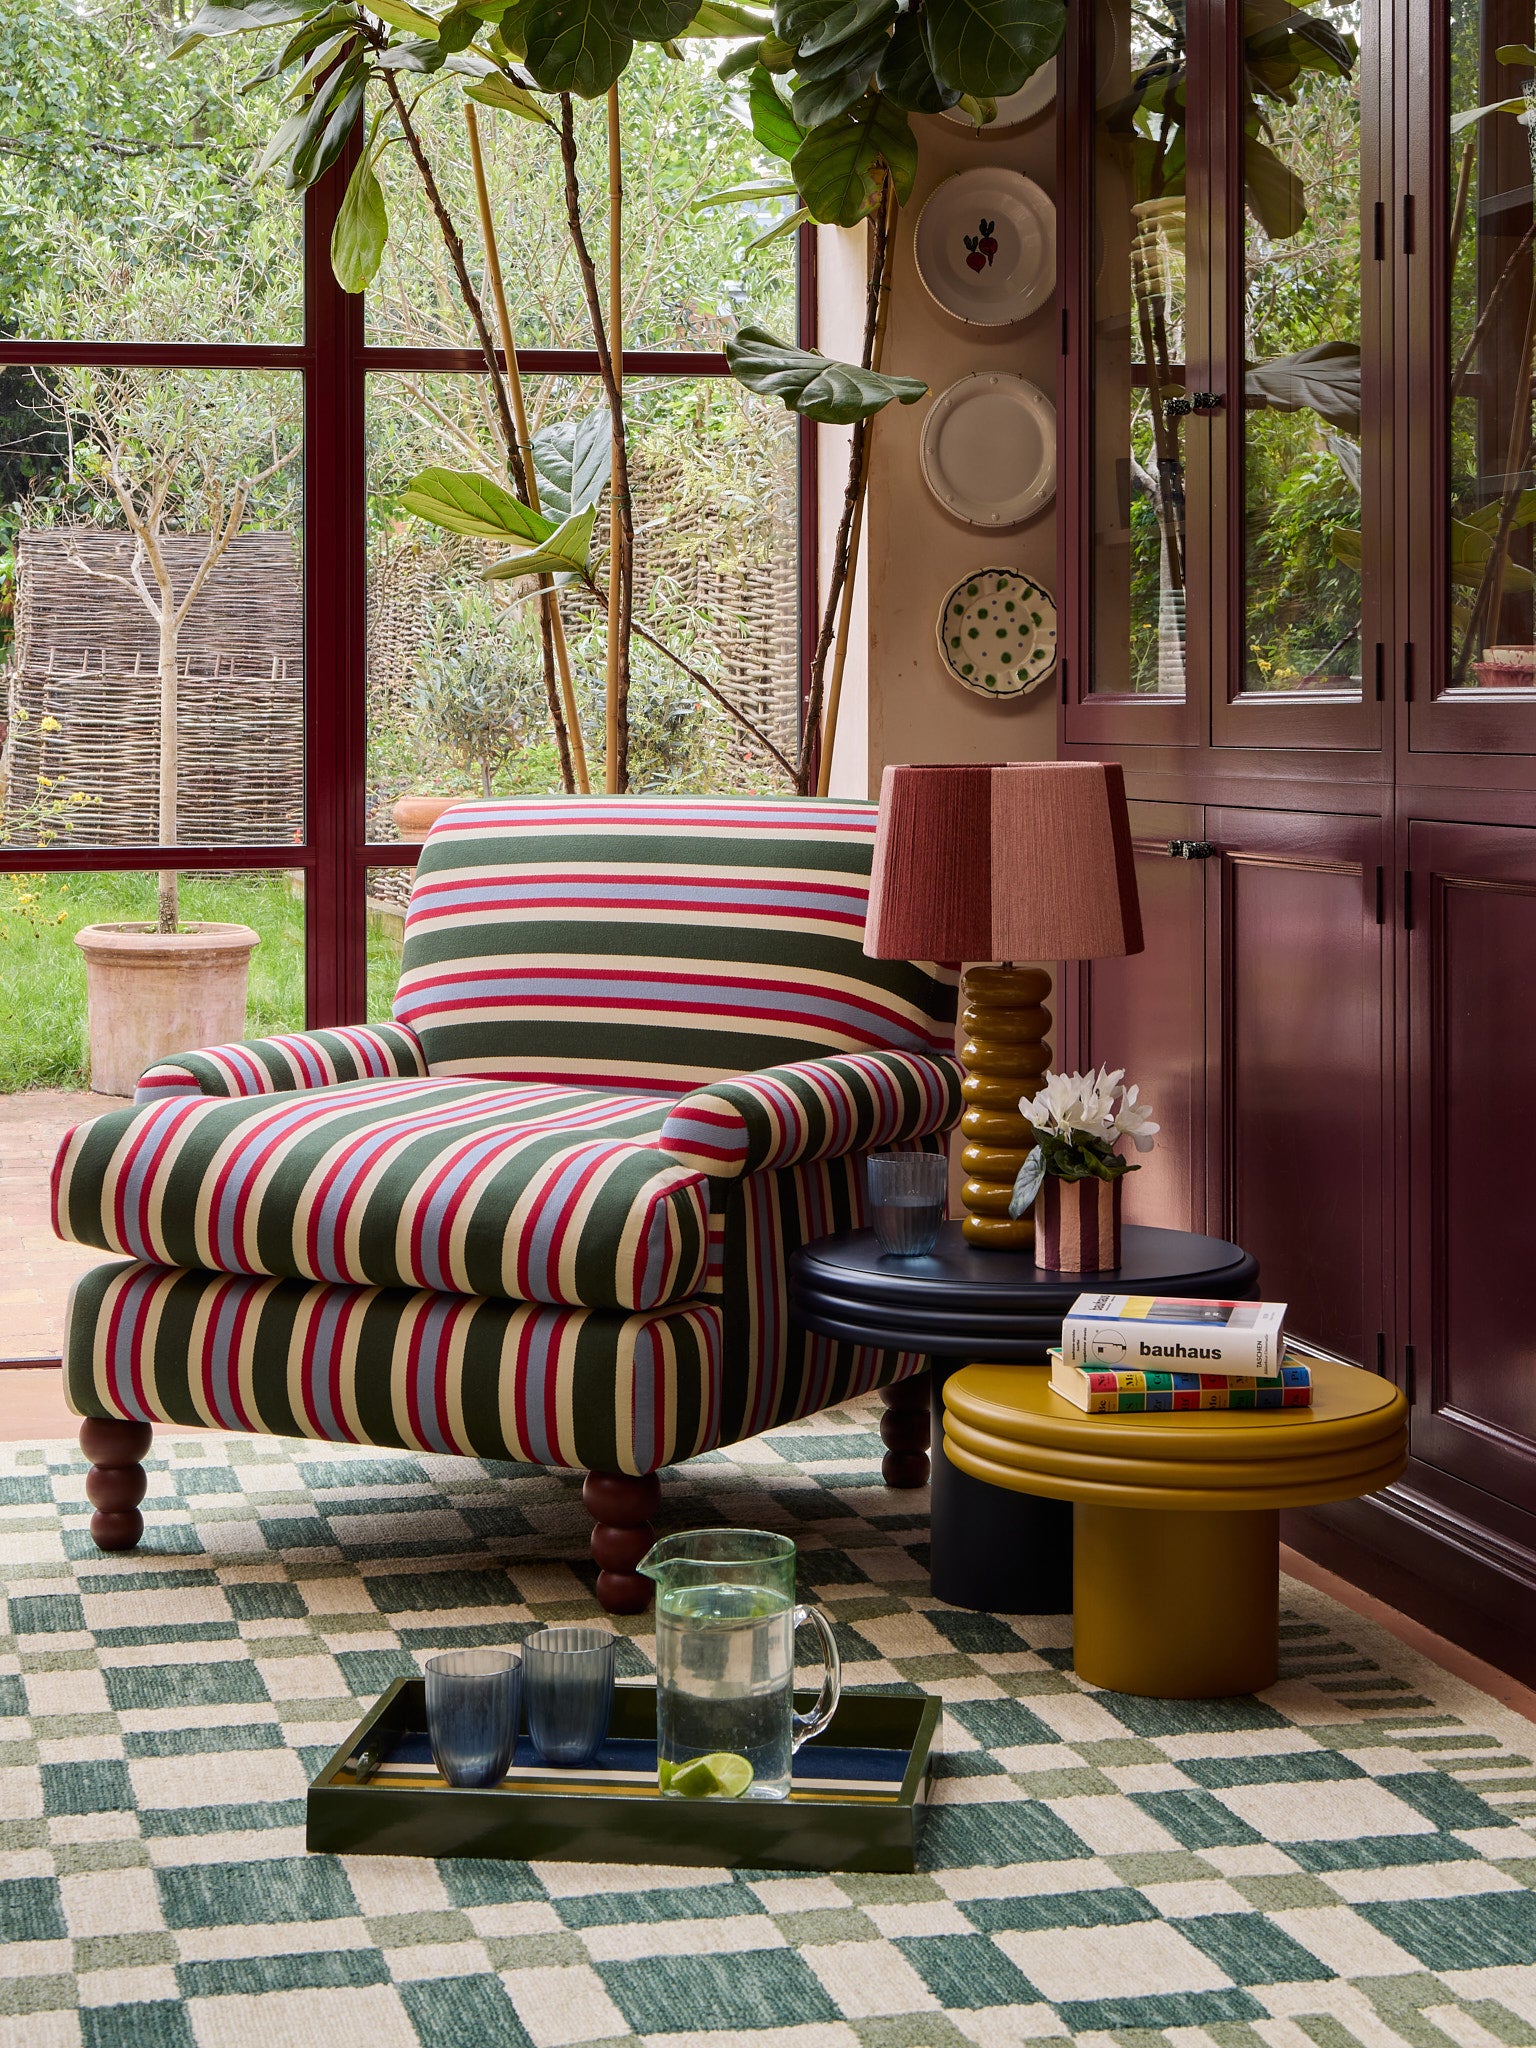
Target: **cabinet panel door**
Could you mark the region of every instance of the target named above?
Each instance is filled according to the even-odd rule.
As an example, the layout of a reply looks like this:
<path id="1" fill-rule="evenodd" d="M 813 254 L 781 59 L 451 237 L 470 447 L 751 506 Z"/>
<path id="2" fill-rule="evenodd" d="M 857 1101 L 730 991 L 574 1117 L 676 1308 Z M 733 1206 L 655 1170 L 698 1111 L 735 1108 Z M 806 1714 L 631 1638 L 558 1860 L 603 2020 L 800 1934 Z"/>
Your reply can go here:
<path id="1" fill-rule="evenodd" d="M 1383 1300 L 1382 1144 L 1384 1139 L 1383 928 L 1377 921 L 1377 876 L 1384 828 L 1374 817 L 1216 809 L 1207 811 L 1207 834 L 1221 849 L 1219 998 L 1222 1016 L 1219 1096 L 1221 1204 L 1227 1234 L 1258 1258 L 1265 1297 L 1289 1301 L 1292 1328 L 1356 1361 L 1375 1366 Z"/>
<path id="2" fill-rule="evenodd" d="M 1408 834 L 1414 924 L 1409 935 L 1410 1050 L 1414 1117 L 1411 1139 L 1412 1324 L 1415 1363 L 1414 1455 L 1520 1506 L 1536 1504 L 1536 1320 L 1529 1308 L 1536 1207 L 1526 1131 L 1536 957 L 1536 830 L 1500 826 L 1413 823 Z"/>
<path id="3" fill-rule="evenodd" d="M 1204 1116 L 1205 1056 L 1204 989 L 1204 862 L 1170 856 L 1170 842 L 1199 840 L 1202 814 L 1198 807 L 1148 802 L 1130 804 L 1145 942 L 1141 955 L 1086 963 L 1082 971 L 1085 1017 L 1084 1063 L 1122 1068 L 1154 1107 L 1161 1131 L 1151 1155 L 1137 1155 L 1140 1169 L 1125 1178 L 1123 1194 L 1125 1220 L 1185 1230 L 1204 1229 Z"/>

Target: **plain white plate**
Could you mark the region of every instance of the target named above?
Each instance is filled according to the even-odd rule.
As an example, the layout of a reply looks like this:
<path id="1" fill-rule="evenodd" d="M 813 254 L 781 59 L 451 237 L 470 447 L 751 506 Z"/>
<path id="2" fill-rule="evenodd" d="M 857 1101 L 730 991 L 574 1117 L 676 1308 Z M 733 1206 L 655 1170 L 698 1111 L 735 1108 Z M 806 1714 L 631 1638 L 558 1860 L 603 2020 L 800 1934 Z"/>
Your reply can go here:
<path id="1" fill-rule="evenodd" d="M 966 375 L 943 392 L 930 407 L 922 431 L 920 457 L 923 478 L 940 505 L 968 525 L 995 530 L 1020 524 L 1049 505 L 1056 491 L 1057 439 L 1055 407 L 1045 393 L 1027 379 L 1005 372 L 985 371 Z"/>
<path id="2" fill-rule="evenodd" d="M 991 567 L 973 572 L 947 591 L 936 622 L 936 641 L 946 669 L 963 687 L 993 700 L 1020 696 L 1035 688 L 1053 672 L 1057 658 L 1057 614 L 1050 593 L 1032 579 L 1012 569 Z"/>
<path id="3" fill-rule="evenodd" d="M 1056 284 L 1055 209 L 1046 192 L 1016 171 L 990 166 L 961 171 L 942 181 L 923 206 L 916 229 L 915 249 L 918 272 L 939 307 L 972 325 L 1000 326 L 1018 323 L 1051 298 Z"/>
<path id="4" fill-rule="evenodd" d="M 1055 105 L 1057 89 L 1058 59 L 1052 58 L 1029 78 L 1019 91 L 998 99 L 996 117 L 978 133 L 985 135 L 1006 131 L 1019 127 L 1036 118 Z M 943 118 L 973 128 L 971 116 L 958 107 L 946 109 Z"/>

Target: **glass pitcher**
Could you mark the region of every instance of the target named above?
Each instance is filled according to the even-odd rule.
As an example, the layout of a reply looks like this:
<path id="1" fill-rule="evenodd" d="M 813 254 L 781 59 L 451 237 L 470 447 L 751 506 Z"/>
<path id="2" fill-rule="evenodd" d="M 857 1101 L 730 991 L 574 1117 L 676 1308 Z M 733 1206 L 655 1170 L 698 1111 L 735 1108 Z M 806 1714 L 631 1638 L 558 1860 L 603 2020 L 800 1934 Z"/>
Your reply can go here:
<path id="1" fill-rule="evenodd" d="M 821 1609 L 795 1603 L 795 1544 L 787 1537 L 756 1530 L 704 1530 L 671 1536 L 655 1544 L 636 1568 L 656 1583 L 658 1771 L 662 1792 L 674 1796 L 782 1800 L 789 1794 L 792 1756 L 806 1740 L 827 1727 L 840 1698 L 840 1662 L 831 1624 Z M 818 1633 L 826 1670 L 821 1695 L 811 1714 L 794 1712 L 794 1631 L 808 1622 Z"/>

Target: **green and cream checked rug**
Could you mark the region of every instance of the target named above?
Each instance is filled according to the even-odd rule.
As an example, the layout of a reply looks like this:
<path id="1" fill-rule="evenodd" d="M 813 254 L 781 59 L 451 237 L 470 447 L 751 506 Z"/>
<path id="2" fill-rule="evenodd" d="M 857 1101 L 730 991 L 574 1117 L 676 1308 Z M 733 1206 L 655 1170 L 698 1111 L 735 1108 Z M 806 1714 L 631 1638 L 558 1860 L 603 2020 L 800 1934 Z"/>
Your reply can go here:
<path id="1" fill-rule="evenodd" d="M 640 2041 L 675 2048 L 958 2048 L 1055 2039 L 1204 2048 L 1492 2048 L 1536 2043 L 1536 1729 L 1317 1594 L 1287 1585 L 1287 1676 L 1261 1699 L 1185 1705 L 1090 1692 L 1073 1679 L 1064 1620 L 999 1620 L 937 1606 L 926 1592 L 924 1497 L 883 1491 L 867 1406 L 695 1462 L 666 1487 L 667 1526 L 713 1521 L 791 1529 L 801 1546 L 804 1589 L 837 1617 L 849 1684 L 932 1690 L 946 1700 L 944 1779 L 917 1876 L 866 1877 L 304 1855 L 305 1781 L 386 1683 L 443 1645 L 509 1641 L 541 1621 L 592 1616 L 576 1482 L 453 1460 L 264 1439 L 166 1438 L 156 1445 L 143 1549 L 109 1560 L 89 1545 L 82 1463 L 67 1443 L 8 1449 L 0 1459 L 0 1517 L 10 1605 L 1 1668 L 0 2048 L 547 2048 Z M 628 1669 L 647 1669 L 648 1623 L 629 1624 Z"/>

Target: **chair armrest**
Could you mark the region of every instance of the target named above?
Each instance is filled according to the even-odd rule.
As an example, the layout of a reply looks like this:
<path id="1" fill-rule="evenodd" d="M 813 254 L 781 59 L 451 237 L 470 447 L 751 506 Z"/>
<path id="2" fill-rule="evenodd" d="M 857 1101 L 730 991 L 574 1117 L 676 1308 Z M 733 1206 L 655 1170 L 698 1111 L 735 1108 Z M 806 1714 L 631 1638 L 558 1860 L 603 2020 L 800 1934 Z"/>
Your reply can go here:
<path id="1" fill-rule="evenodd" d="M 833 1056 L 788 1064 L 694 1090 L 674 1104 L 656 1141 L 657 1148 L 719 1180 L 861 1152 L 948 1130 L 959 1120 L 962 1106 L 959 1062 L 948 1056 L 881 1052 Z"/>
<path id="2" fill-rule="evenodd" d="M 157 1062 L 140 1077 L 134 1105 L 143 1106 L 177 1096 L 192 1095 L 233 1098 L 309 1090 L 357 1080 L 427 1077 L 426 1057 L 413 1031 L 396 1023 L 285 1034 L 197 1050 Z"/>

